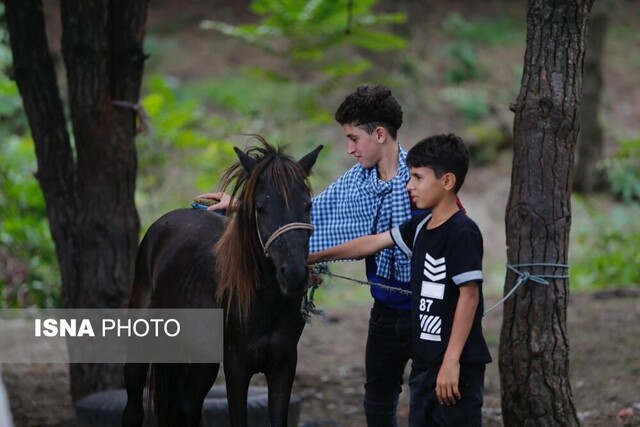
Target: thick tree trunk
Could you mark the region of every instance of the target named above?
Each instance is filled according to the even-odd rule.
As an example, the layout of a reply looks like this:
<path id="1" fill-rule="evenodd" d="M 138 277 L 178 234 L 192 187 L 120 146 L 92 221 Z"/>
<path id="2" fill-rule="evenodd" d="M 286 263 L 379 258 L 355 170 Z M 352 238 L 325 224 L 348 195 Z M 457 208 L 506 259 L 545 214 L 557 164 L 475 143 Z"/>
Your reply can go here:
<path id="1" fill-rule="evenodd" d="M 76 239 L 74 233 L 70 232 L 73 228 L 79 208 L 76 189 L 77 185 L 73 151 L 67 131 L 62 102 L 60 98 L 54 64 L 48 48 L 41 1 L 33 0 L 5 0 L 6 15 L 13 57 L 13 72 L 21 95 L 35 145 L 38 168 L 36 175 L 45 198 L 50 228 L 56 248 L 63 286 L 77 282 L 77 272 L 73 265 L 64 259 L 73 259 L 76 255 Z M 65 298 L 66 292 L 63 288 L 63 304 L 67 306 Z"/>
<path id="2" fill-rule="evenodd" d="M 41 0 L 5 0 L 16 77 L 36 146 L 38 165 L 37 175 L 45 197 L 50 224 L 62 277 L 62 298 L 64 307 L 103 308 L 124 306 L 128 298 L 132 278 L 139 231 L 139 221 L 134 202 L 136 159 L 134 141 L 137 115 L 133 109 L 121 106 L 123 101 L 134 105 L 138 101 L 144 61 L 142 50 L 148 0 L 62 0 L 63 48 L 69 94 L 69 105 L 75 145 L 75 154 L 66 130 L 66 123 L 57 85 L 55 69 L 48 50 Z M 72 397 L 76 400 L 92 391 L 122 385 L 121 367 L 116 365 L 71 364 Z"/>
<path id="3" fill-rule="evenodd" d="M 609 11 L 613 6 L 612 2 L 605 0 L 599 0 L 594 3 L 589 20 L 589 28 L 587 36 L 587 48 L 585 56 L 583 90 L 581 106 L 580 131 L 577 150 L 573 189 L 578 192 L 589 193 L 602 189 L 605 183 L 603 172 L 597 168 L 597 164 L 603 157 L 603 130 L 598 113 L 600 109 L 603 80 L 602 62 L 609 18 Z"/>
<path id="4" fill-rule="evenodd" d="M 530 0 L 528 4 L 527 41 L 521 90 L 514 106 L 514 153 L 511 190 L 506 211 L 507 259 L 510 265 L 535 263 L 566 264 L 571 216 L 570 202 L 573 158 L 579 126 L 579 101 L 582 85 L 582 69 L 585 47 L 586 23 L 592 0 Z M 547 286 L 528 280 L 505 303 L 499 355 L 502 396 L 504 426 L 574 426 L 579 425 L 572 399 L 569 377 L 569 347 L 566 320 L 566 313 L 569 288 L 567 279 L 551 278 Z M 526 269 L 536 275 L 561 276 L 567 273 L 565 268 L 545 266 Z M 510 270 L 506 276 L 505 293 L 511 290 L 518 277 Z"/>

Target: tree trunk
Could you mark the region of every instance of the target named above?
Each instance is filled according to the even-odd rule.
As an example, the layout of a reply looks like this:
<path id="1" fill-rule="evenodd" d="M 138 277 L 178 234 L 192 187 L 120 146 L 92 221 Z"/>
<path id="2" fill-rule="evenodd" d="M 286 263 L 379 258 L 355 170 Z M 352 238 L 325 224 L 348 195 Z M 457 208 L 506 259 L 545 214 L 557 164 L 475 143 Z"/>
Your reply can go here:
<path id="1" fill-rule="evenodd" d="M 139 220 L 134 201 L 136 162 L 134 140 L 136 129 L 136 113 L 134 109 L 115 105 L 113 101 L 138 102 L 144 62 L 142 47 L 148 0 L 62 0 L 63 52 L 66 69 L 74 147 L 67 132 L 63 107 L 56 82 L 57 77 L 48 47 L 41 0 L 5 0 L 6 11 L 14 62 L 15 75 L 35 143 L 38 166 L 37 176 L 46 201 L 49 220 L 61 273 L 63 306 L 67 308 L 108 308 L 125 306 L 130 291 L 139 231 Z M 121 366 L 106 364 L 71 364 L 71 396 L 76 400 L 94 391 L 122 385 Z"/>
<path id="2" fill-rule="evenodd" d="M 579 101 L 582 85 L 582 69 L 585 47 L 586 23 L 592 0 L 530 0 L 528 4 L 527 41 L 521 90 L 514 106 L 514 151 L 511 189 L 506 212 L 507 260 L 510 265 L 537 263 L 566 265 L 571 217 L 570 201 L 573 158 L 579 127 Z M 505 303 L 500 345 L 499 365 L 500 369 L 504 426 L 579 426 L 572 399 L 569 377 L 569 347 L 566 320 L 566 311 L 569 288 L 567 279 L 550 278 L 547 286 L 528 279 Z M 562 276 L 568 273 L 565 268 L 553 266 L 527 268 L 533 275 Z M 518 278 L 514 272 L 508 271 L 505 284 L 505 294 L 512 289 Z"/>
<path id="3" fill-rule="evenodd" d="M 609 12 L 612 6 L 612 2 L 605 0 L 599 0 L 595 2 L 589 18 L 589 29 L 587 35 L 587 49 L 585 54 L 583 92 L 581 105 L 580 132 L 577 146 L 576 165 L 574 173 L 574 179 L 573 190 L 579 192 L 590 193 L 604 188 L 605 181 L 603 172 L 597 168 L 597 162 L 603 158 L 603 128 L 598 116 L 600 108 L 603 79 L 602 63 L 609 18 Z"/>

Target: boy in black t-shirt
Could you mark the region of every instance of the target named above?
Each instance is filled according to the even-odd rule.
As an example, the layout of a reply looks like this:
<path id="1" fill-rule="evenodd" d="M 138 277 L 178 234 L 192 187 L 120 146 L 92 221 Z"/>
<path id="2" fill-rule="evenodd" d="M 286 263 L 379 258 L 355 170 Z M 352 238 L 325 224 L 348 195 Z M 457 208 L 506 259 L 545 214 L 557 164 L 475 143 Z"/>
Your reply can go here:
<path id="1" fill-rule="evenodd" d="M 455 135 L 436 135 L 420 141 L 408 152 L 407 163 L 410 169 L 410 179 L 407 186 L 412 201 L 419 209 L 430 209 L 430 212 L 416 216 L 388 232 L 362 237 L 311 255 L 308 263 L 342 259 L 362 258 L 395 244 L 412 258 L 412 278 L 413 361 L 410 384 L 411 394 L 409 425 L 413 427 L 432 426 L 452 426 L 469 427 L 482 425 L 481 413 L 485 364 L 490 362 L 491 358 L 482 333 L 481 322 L 483 307 L 481 285 L 483 280 L 482 269 L 483 244 L 481 234 L 476 224 L 460 210 L 456 202 L 456 196 L 464 181 L 469 165 L 469 152 L 463 141 Z"/>

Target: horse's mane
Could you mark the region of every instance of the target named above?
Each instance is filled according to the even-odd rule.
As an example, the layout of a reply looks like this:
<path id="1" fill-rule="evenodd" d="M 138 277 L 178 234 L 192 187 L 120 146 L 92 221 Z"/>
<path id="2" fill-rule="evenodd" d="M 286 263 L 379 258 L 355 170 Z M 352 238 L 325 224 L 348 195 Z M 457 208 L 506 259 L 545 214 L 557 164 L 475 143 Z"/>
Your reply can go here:
<path id="1" fill-rule="evenodd" d="M 238 161 L 225 171 L 222 177 L 221 190 L 229 192 L 236 201 L 235 210 L 222 236 L 214 247 L 218 280 L 216 298 L 226 304 L 227 316 L 235 309 L 240 320 L 244 321 L 248 315 L 251 301 L 260 284 L 260 260 L 266 258 L 258 238 L 254 202 L 255 193 L 259 179 L 266 179 L 284 195 L 287 205 L 290 185 L 295 182 L 303 183 L 309 195 L 311 191 L 304 169 L 294 160 L 283 153 L 285 147 L 273 147 L 262 136 L 252 135 L 262 146 L 251 147 L 245 152 L 258 162 L 250 175 Z"/>

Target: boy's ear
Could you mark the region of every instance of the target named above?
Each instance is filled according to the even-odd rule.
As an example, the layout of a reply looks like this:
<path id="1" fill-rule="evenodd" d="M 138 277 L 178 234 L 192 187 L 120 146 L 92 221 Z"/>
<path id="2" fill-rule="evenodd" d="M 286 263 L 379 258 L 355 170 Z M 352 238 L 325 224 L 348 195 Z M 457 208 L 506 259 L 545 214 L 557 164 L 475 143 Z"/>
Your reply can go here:
<path id="1" fill-rule="evenodd" d="M 455 188 L 456 180 L 456 175 L 450 172 L 447 172 L 442 176 L 443 180 L 443 184 L 444 188 L 448 191 L 452 190 Z"/>
<path id="2" fill-rule="evenodd" d="M 380 143 L 384 142 L 387 138 L 388 134 L 387 130 L 382 126 L 379 126 L 375 128 L 374 132 L 377 139 L 377 142 Z"/>

